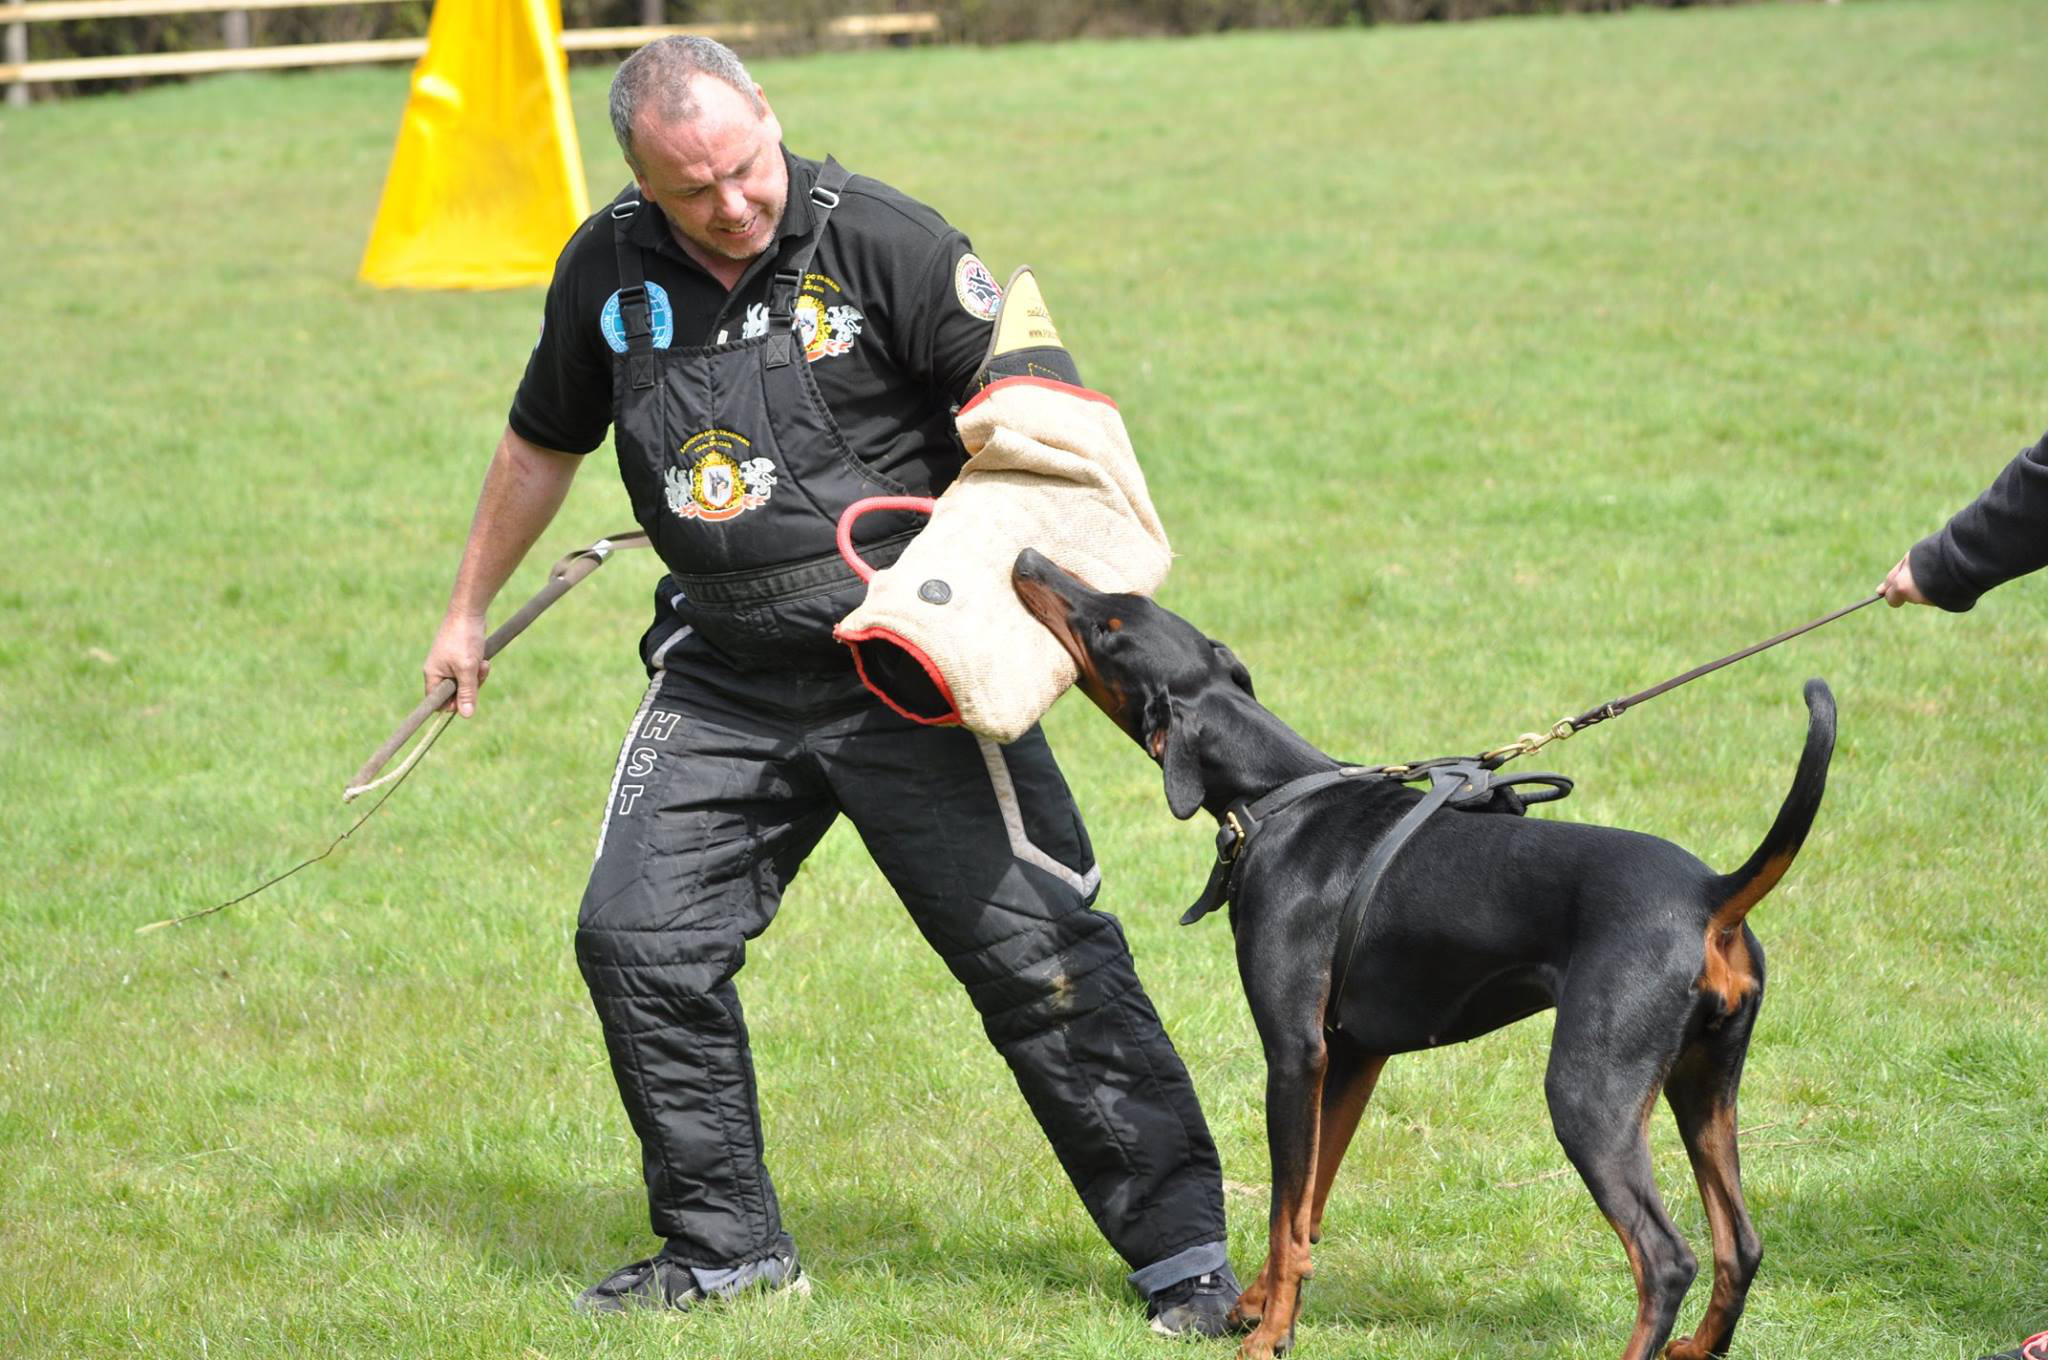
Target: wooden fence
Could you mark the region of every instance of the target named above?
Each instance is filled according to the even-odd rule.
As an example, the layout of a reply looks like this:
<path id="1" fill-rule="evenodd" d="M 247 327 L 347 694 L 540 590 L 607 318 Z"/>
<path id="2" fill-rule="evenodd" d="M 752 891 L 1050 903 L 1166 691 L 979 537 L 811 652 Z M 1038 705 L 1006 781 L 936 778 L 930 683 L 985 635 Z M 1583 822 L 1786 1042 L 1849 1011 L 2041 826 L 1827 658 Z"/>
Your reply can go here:
<path id="1" fill-rule="evenodd" d="M 249 12 L 257 10 L 318 8 L 345 4 L 393 3 L 397 0 L 97 0 L 0 0 L 0 33 L 4 33 L 4 51 L 0 51 L 0 78 L 9 105 L 26 105 L 32 84 L 415 60 L 425 52 L 425 38 L 308 43 L 255 48 L 249 47 Z M 28 24 L 210 12 L 222 12 L 222 49 L 30 61 L 26 52 Z M 641 26 L 565 30 L 562 46 L 568 52 L 631 49 L 666 34 L 691 32 L 738 44 L 790 35 L 791 24 L 746 22 L 679 26 L 661 24 L 662 0 L 641 0 Z M 849 40 L 893 39 L 901 42 L 938 34 L 940 16 L 926 11 L 837 17 L 823 26 L 827 37 Z"/>

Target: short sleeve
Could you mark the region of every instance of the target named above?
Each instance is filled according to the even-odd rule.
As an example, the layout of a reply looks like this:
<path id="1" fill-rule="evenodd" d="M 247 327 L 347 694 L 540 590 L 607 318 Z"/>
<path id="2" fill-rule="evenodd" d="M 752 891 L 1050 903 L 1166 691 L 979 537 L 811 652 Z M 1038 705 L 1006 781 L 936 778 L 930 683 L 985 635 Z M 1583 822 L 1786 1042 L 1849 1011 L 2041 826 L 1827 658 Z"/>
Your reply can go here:
<path id="1" fill-rule="evenodd" d="M 603 344 L 598 324 L 599 308 L 581 295 L 589 289 L 577 286 L 580 274 L 571 260 L 586 243 L 581 233 L 562 254 L 545 300 L 541 330 L 513 400 L 507 423 L 517 435 L 541 447 L 582 455 L 602 445 L 611 421 L 611 374 L 608 356 L 598 353 Z"/>
<path id="2" fill-rule="evenodd" d="M 967 236 L 950 228 L 931 247 L 916 278 L 913 313 L 922 322 L 908 338 L 909 358 L 912 368 L 935 392 L 962 403 L 971 395 L 971 384 L 987 353 L 1001 290 L 989 270 L 974 253 Z"/>

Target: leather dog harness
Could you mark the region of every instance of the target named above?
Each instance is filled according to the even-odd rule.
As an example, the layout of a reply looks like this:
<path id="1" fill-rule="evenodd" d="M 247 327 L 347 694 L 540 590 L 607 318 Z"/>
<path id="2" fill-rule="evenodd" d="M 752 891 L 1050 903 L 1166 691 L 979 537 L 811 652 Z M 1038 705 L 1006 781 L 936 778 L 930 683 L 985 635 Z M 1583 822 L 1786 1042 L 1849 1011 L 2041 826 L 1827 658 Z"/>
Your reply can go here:
<path id="1" fill-rule="evenodd" d="M 1340 1003 L 1372 898 L 1381 879 L 1406 841 L 1441 807 L 1520 814 L 1527 805 L 1563 799 L 1574 787 L 1570 778 L 1549 772 L 1501 776 L 1489 756 L 1438 758 L 1406 765 L 1364 767 L 1345 766 L 1296 778 L 1253 800 L 1241 800 L 1226 810 L 1217 835 L 1217 860 L 1201 896 L 1181 915 L 1180 924 L 1191 924 L 1234 898 L 1237 870 L 1259 829 L 1315 794 L 1342 783 L 1363 779 L 1408 783 L 1429 779 L 1430 789 L 1376 842 L 1348 896 L 1340 917 L 1325 1024 L 1329 1031 L 1339 1031 Z M 1539 786 L 1530 793 L 1514 793 L 1515 786 Z"/>

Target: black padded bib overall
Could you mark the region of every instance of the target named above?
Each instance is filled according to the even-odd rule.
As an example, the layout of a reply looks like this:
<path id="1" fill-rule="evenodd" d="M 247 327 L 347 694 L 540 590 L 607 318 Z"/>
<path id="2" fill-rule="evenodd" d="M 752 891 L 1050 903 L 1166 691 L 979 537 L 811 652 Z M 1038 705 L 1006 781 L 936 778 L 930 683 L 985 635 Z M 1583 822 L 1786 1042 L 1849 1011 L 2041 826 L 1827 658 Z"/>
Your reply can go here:
<path id="1" fill-rule="evenodd" d="M 795 301 L 849 173 L 829 160 L 812 190 L 814 230 L 773 276 L 766 332 L 731 344 L 655 349 L 640 251 L 619 224 L 616 230 L 625 354 L 613 357 L 615 445 L 635 515 L 670 572 L 669 608 L 741 667 L 844 662 L 847 653 L 831 636 L 832 626 L 859 601 L 864 587 L 835 550 L 836 518 L 851 502 L 867 496 L 928 494 L 873 472 L 853 455 L 817 388 L 796 329 Z M 894 560 L 922 522 L 904 511 L 866 516 L 855 532 L 865 556 L 881 565 Z M 612 212 L 615 218 L 658 209 L 624 203 Z"/>

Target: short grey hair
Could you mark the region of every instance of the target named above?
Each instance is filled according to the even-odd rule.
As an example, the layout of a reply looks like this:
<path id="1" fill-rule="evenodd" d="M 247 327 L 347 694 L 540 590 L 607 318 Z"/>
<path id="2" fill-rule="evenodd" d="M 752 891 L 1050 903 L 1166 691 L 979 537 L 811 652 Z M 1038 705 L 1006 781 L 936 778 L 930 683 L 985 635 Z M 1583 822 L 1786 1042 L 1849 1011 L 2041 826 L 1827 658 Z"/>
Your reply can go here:
<path id="1" fill-rule="evenodd" d="M 610 87 L 610 116 L 615 136 L 629 164 L 637 166 L 632 144 L 633 125 L 644 103 L 649 105 L 667 123 L 685 122 L 698 114 L 698 105 L 690 94 L 690 82 L 700 74 L 723 82 L 746 97 L 758 116 L 767 112 L 744 65 L 732 50 L 710 38 L 693 35 L 673 35 L 660 38 L 638 49 L 619 66 Z"/>

